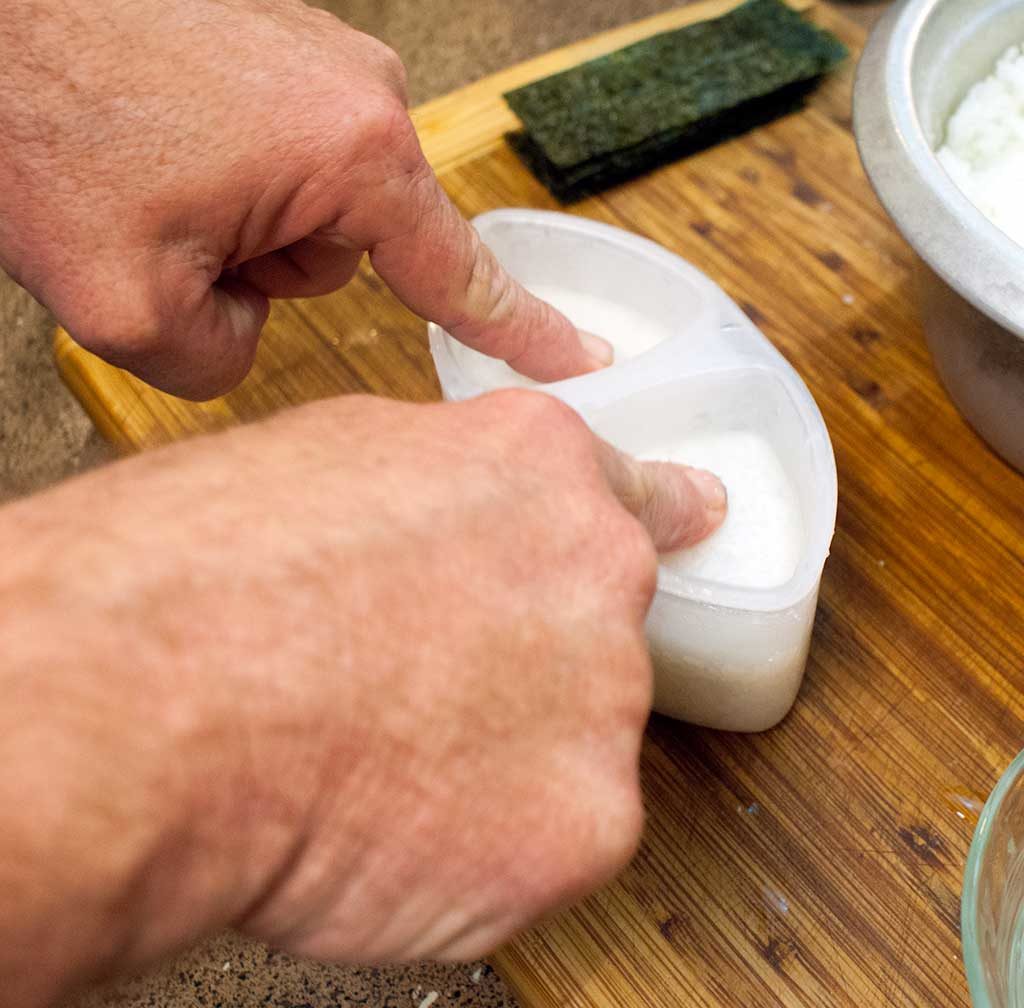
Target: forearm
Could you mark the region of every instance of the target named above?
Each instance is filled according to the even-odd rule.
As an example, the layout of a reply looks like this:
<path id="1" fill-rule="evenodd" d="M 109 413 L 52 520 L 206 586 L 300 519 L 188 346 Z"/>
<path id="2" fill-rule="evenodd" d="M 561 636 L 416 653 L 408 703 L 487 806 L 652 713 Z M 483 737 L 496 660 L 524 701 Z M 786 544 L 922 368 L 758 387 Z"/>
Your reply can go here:
<path id="1" fill-rule="evenodd" d="M 0 1007 L 35 1008 L 83 982 L 144 963 L 215 927 L 241 919 L 288 853 L 278 784 L 282 776 L 261 775 L 248 708 L 275 703 L 271 681 L 255 696 L 216 662 L 231 642 L 203 640 L 216 620 L 202 620 L 199 610 L 218 606 L 202 585 L 203 563 L 174 563 L 173 555 L 197 548 L 162 509 L 176 506 L 166 487 L 175 480 L 173 453 L 163 463 L 140 460 L 115 467 L 0 511 L 0 694 Z M 279 716 L 287 723 L 290 707 L 282 702 Z"/>
<path id="2" fill-rule="evenodd" d="M 0 1006 L 26 1008 L 46 1004 L 83 983 L 145 962 L 229 918 L 232 909 L 226 898 L 229 866 L 195 829 L 203 798 L 196 793 L 191 817 L 182 778 L 190 773 L 169 750 L 167 725 L 141 721 L 137 712 L 115 695 L 119 688 L 93 666 L 83 669 L 74 655 L 54 661 L 22 651 L 0 630 L 5 659 L 0 752 L 5 772 L 0 788 Z"/>
<path id="3" fill-rule="evenodd" d="M 227 922 L 300 955 L 359 962 L 479 956 L 546 911 L 584 894 L 623 864 L 635 847 L 643 817 L 635 763 L 652 692 L 643 625 L 657 573 L 652 536 L 620 504 L 616 493 L 681 529 L 692 511 L 666 483 L 659 494 L 634 464 L 611 466 L 578 415 L 548 396 L 518 391 L 461 403 L 418 406 L 352 396 L 295 409 L 269 422 L 118 463 L 0 513 L 0 1008 L 40 1008 L 79 983 L 143 963 Z"/>

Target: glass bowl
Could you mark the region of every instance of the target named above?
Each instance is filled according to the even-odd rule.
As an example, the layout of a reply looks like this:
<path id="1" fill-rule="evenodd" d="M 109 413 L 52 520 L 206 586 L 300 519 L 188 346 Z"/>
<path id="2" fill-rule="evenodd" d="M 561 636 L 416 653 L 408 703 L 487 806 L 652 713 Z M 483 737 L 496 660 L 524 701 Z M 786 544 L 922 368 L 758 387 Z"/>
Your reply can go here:
<path id="1" fill-rule="evenodd" d="M 965 875 L 961 914 L 963 955 L 973 1008 L 1024 1008 L 1024 751 L 1008 767 L 987 800 L 972 839 Z"/>

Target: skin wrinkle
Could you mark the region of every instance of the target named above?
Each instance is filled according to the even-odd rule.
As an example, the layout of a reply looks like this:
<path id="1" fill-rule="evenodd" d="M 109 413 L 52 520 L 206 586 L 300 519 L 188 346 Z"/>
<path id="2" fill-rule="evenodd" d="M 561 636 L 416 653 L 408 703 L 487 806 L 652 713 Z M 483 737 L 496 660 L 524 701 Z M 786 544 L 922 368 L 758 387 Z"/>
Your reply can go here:
<path id="1" fill-rule="evenodd" d="M 465 264 L 466 272 L 464 277 L 459 278 L 460 284 L 469 292 L 468 303 L 475 304 L 477 300 L 471 295 L 482 286 L 488 293 L 492 304 L 507 295 L 508 285 L 504 283 L 499 284 L 500 270 L 495 269 L 496 264 L 484 248 L 478 234 L 474 231 L 465 237 L 466 250 L 462 260 Z M 468 324 L 469 320 L 465 311 L 457 317 L 443 320 L 444 325 L 459 329 Z"/>
<path id="2" fill-rule="evenodd" d="M 284 249 L 299 239 L 261 246 L 255 236 L 262 234 L 278 234 L 294 230 L 286 224 L 293 215 L 300 219 L 309 215 L 303 210 L 293 213 L 295 206 L 300 203 L 305 207 L 316 207 L 322 200 L 322 194 L 332 194 L 338 172 L 337 142 L 333 138 L 321 137 L 311 146 L 307 143 L 303 162 L 313 166 L 303 182 L 296 187 L 282 175 L 283 184 L 291 189 L 282 207 L 264 214 L 260 214 L 261 203 L 266 202 L 274 186 L 268 186 L 262 197 L 249 209 L 241 223 L 234 250 L 225 259 L 225 266 L 233 268 L 246 260 Z M 335 231 L 336 225 L 315 227 L 314 233 L 324 235 L 334 240 L 336 236 L 343 238 L 349 248 L 356 249 L 358 245 L 347 241 L 341 233 Z M 348 172 L 354 173 L 360 171 L 361 165 L 355 159 Z M 336 212 L 324 215 L 337 221 Z M 349 120 L 356 121 L 359 113 L 352 113 Z"/>
<path id="3" fill-rule="evenodd" d="M 294 188 L 285 173 L 281 173 L 276 179 L 268 180 L 261 193 L 246 212 L 239 228 L 235 251 L 224 257 L 224 265 L 234 267 L 243 264 L 249 260 L 287 246 L 291 242 L 280 236 L 282 220 L 286 218 L 289 208 L 301 194 L 301 188 Z"/>
<path id="4" fill-rule="evenodd" d="M 389 232 L 381 229 L 394 222 L 390 219 L 374 222 L 375 232 L 372 242 L 367 240 L 367 235 L 357 228 L 355 234 L 350 234 L 346 220 L 359 212 L 362 201 L 352 200 L 337 213 L 331 223 L 320 228 L 318 233 L 350 249 L 371 252 L 375 249 L 392 241 L 410 237 L 416 228 L 402 226 L 399 232 Z M 389 189 L 396 182 L 409 179 L 413 185 L 419 184 L 416 173 L 430 177 L 429 169 L 424 171 L 425 163 L 414 168 L 396 168 L 389 162 L 374 164 L 371 157 L 370 163 L 356 159 L 342 168 L 338 183 L 339 191 L 356 184 L 357 191 Z"/>
<path id="5" fill-rule="evenodd" d="M 476 290 L 482 292 L 472 302 L 481 305 L 484 313 L 493 320 L 492 325 L 496 328 L 503 327 L 506 320 L 514 315 L 518 289 L 504 283 L 492 255 L 484 247 L 478 239 L 474 244 L 471 275 L 466 285 L 471 291 Z M 507 345 L 508 337 L 493 349 L 513 366 L 515 361 L 519 361 L 530 351 L 531 335 L 528 327 L 523 326 L 516 330 L 519 336 L 518 346 L 511 351 Z"/>
<path id="6" fill-rule="evenodd" d="M 383 222 L 374 224 L 374 240 L 370 242 L 356 240 L 358 244 L 368 244 L 371 258 L 385 255 L 395 246 L 401 246 L 426 230 L 424 222 L 430 218 L 444 214 L 444 208 L 420 193 L 433 186 L 433 179 L 429 172 L 421 167 L 412 168 L 401 167 L 385 173 L 374 188 L 385 191 L 394 190 L 396 186 L 406 193 L 416 193 L 407 199 L 402 216 Z M 356 208 L 351 213 L 359 212 Z"/>
<path id="7" fill-rule="evenodd" d="M 303 162 L 312 166 L 300 185 L 290 185 L 283 180 L 283 187 L 290 190 L 281 206 L 273 213 L 269 215 L 258 232 L 265 234 L 295 234 L 295 238 L 270 247 L 258 245 L 254 240 L 244 241 L 246 235 L 243 230 L 240 247 L 247 258 L 253 258 L 285 247 L 308 234 L 314 235 L 320 233 L 322 226 L 311 229 L 297 225 L 292 221 L 306 219 L 312 215 L 320 217 L 327 221 L 333 218 L 334 212 L 331 203 L 337 167 L 335 144 L 325 139 L 306 148 Z M 321 204 L 327 204 L 331 209 L 320 210 Z M 246 218 L 251 224 L 255 215 L 251 214 Z"/>
<path id="8" fill-rule="evenodd" d="M 522 339 L 520 349 L 510 356 L 504 358 L 515 370 L 525 356 L 536 352 L 535 338 L 533 334 L 538 331 L 544 331 L 542 326 L 524 327 L 514 330 L 522 333 Z M 525 308 L 519 312 L 519 299 L 517 290 L 512 289 L 507 292 L 506 301 L 507 307 L 496 305 L 494 313 L 496 317 L 503 319 L 510 319 L 520 317 L 526 317 L 529 313 Z"/>
<path id="9" fill-rule="evenodd" d="M 348 179 L 361 183 L 357 191 L 367 194 L 367 198 L 354 200 L 342 208 L 328 234 L 336 233 L 352 247 L 368 250 L 372 257 L 393 244 L 403 242 L 422 230 L 422 222 L 430 215 L 445 212 L 447 203 L 438 199 L 438 187 L 435 177 L 422 157 L 415 134 L 409 135 L 412 128 L 404 109 L 396 106 L 391 109 L 389 123 L 356 146 L 357 153 L 351 157 L 346 173 Z M 348 218 L 364 215 L 364 208 L 378 203 L 399 205 L 402 214 L 347 225 Z M 372 193 L 392 193 L 398 187 L 404 199 L 373 198 Z M 392 145 L 382 148 L 377 145 L 377 132 Z M 398 133 L 402 134 L 401 141 L 395 137 Z"/>
<path id="10" fill-rule="evenodd" d="M 222 258 L 222 269 L 234 270 L 245 260 L 241 250 L 247 245 L 246 237 L 254 227 L 253 223 L 256 216 L 259 199 L 252 202 L 245 208 L 235 232 L 233 244 L 230 251 Z"/>

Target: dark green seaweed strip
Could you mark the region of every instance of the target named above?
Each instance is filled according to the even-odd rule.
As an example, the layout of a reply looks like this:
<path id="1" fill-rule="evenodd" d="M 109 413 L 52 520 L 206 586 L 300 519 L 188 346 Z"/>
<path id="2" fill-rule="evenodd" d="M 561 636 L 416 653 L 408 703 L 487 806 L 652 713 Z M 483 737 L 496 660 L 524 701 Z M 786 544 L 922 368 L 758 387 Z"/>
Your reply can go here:
<path id="1" fill-rule="evenodd" d="M 807 22 L 780 0 L 751 0 L 720 18 L 669 31 L 508 93 L 504 96 L 536 146 L 549 163 L 563 170 L 645 143 L 655 136 L 678 136 L 703 120 L 794 83 L 819 77 L 846 56 L 845 47 L 832 35 Z"/>
<path id="2" fill-rule="evenodd" d="M 566 170 L 554 165 L 525 131 L 506 134 L 506 140 L 533 173 L 557 199 L 566 204 L 597 193 L 652 169 L 697 152 L 802 108 L 809 93 L 818 84 L 818 79 L 797 82 L 768 95 L 759 97 L 711 117 L 686 129 L 659 134 L 631 147 L 593 158 Z"/>

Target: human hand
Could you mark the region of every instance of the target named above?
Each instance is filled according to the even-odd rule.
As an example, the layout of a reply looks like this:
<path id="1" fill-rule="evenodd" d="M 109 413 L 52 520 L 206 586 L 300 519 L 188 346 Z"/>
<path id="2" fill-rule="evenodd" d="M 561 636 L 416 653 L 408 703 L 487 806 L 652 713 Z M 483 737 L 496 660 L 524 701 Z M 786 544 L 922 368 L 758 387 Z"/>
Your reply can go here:
<path id="1" fill-rule="evenodd" d="M 723 518 L 724 494 L 713 478 L 672 465 L 636 463 L 596 439 L 571 409 L 540 393 L 518 390 L 458 404 L 412 405 L 355 397 L 316 403 L 266 422 L 122 462 L 0 511 L 0 690 L 0 1005 L 35 1005 L 101 973 L 136 967 L 227 923 L 300 954 L 349 961 L 474 957 L 548 911 L 577 898 L 617 871 L 633 852 L 643 821 L 636 765 L 652 687 L 643 625 L 656 580 L 656 548 L 673 549 L 709 534 Z"/>
<path id="2" fill-rule="evenodd" d="M 82 0 L 74 4 L 44 0 L 0 5 L 0 264 L 50 308 L 82 345 L 166 391 L 202 399 L 229 390 L 248 372 L 271 298 L 321 295 L 347 284 L 365 250 L 379 275 L 412 310 L 444 326 L 453 336 L 541 381 L 569 377 L 610 363 L 610 347 L 597 337 L 581 334 L 557 311 L 530 295 L 506 274 L 444 194 L 423 156 L 405 106 L 404 71 L 398 57 L 381 43 L 296 0 Z"/>

